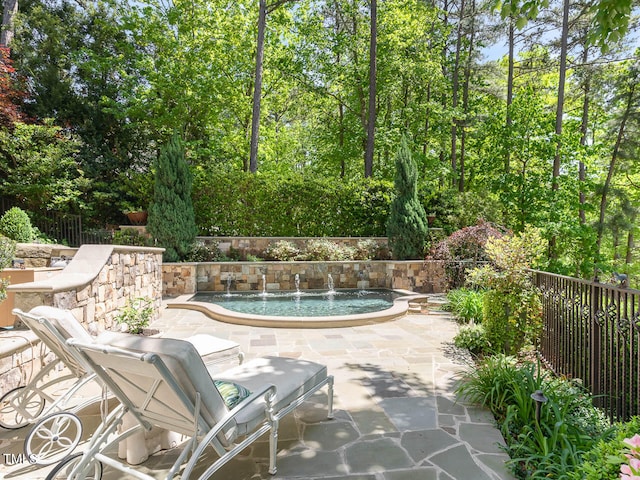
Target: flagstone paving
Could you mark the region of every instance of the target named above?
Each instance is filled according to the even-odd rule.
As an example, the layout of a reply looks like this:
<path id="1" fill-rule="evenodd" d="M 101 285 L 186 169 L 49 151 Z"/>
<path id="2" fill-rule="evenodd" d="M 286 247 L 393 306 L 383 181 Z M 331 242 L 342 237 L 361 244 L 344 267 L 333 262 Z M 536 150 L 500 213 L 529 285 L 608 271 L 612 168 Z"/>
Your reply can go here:
<path id="1" fill-rule="evenodd" d="M 326 419 L 326 392 L 318 393 L 281 422 L 279 432 L 277 475 L 268 475 L 268 445 L 266 437 L 247 449 L 213 476 L 214 480 L 476 480 L 513 480 L 504 464 L 508 457 L 500 447 L 505 443 L 487 410 L 457 402 L 454 389 L 462 371 L 469 366 L 450 344 L 458 327 L 446 312 L 435 311 L 424 314 L 412 314 L 390 322 L 366 326 L 326 329 L 274 329 L 231 325 L 211 320 L 199 312 L 168 308 L 153 326 L 161 329 L 165 335 L 180 338 L 199 333 L 211 334 L 238 342 L 248 359 L 265 355 L 281 355 L 317 361 L 326 365 L 335 379 L 335 419 Z M 176 449 L 156 454 L 137 469 L 161 479 L 178 454 Z M 5 462 L 0 467 L 0 478 L 31 479 L 45 477 L 48 469 L 9 465 Z M 0 432 L 0 452 L 20 452 L 21 432 Z M 99 419 L 96 411 L 85 415 L 86 432 Z M 104 480 L 124 478 L 119 472 L 104 468 Z"/>

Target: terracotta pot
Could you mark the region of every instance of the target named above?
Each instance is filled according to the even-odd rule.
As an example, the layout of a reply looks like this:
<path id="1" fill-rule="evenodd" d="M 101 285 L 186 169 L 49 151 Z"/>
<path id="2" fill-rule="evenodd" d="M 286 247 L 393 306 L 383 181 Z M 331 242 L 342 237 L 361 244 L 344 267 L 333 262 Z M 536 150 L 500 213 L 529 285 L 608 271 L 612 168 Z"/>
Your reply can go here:
<path id="1" fill-rule="evenodd" d="M 142 225 L 146 224 L 148 213 L 145 211 L 139 211 L 135 212 L 131 212 L 127 213 L 127 216 L 130 222 L 135 225 Z"/>

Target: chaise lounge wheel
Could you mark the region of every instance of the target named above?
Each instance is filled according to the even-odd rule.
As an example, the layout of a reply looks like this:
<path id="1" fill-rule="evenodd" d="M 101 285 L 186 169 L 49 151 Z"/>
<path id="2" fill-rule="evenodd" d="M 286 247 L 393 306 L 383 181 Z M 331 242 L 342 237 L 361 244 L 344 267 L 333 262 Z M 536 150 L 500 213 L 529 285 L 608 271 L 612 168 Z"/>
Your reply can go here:
<path id="1" fill-rule="evenodd" d="M 70 476 L 73 469 L 82 458 L 83 454 L 81 452 L 73 455 L 63 460 L 47 475 L 46 480 L 65 480 L 75 478 Z M 82 478 L 86 480 L 100 480 L 102 476 L 102 465 L 100 461 L 91 460 L 85 471 L 85 476 L 79 475 L 76 478 Z"/>
<path id="2" fill-rule="evenodd" d="M 24 386 L 20 386 L 9 391 L 0 397 L 0 426 L 6 429 L 19 429 L 33 422 L 42 412 L 45 406 L 46 400 L 36 391 L 28 388 Z"/>
<path id="3" fill-rule="evenodd" d="M 59 412 L 47 416 L 38 422 L 30 431 L 25 440 L 25 452 L 28 459 L 33 463 L 40 465 L 50 465 L 60 461 L 71 454 L 80 441 L 82 434 L 82 424 L 80 419 L 74 414 L 67 412 Z"/>

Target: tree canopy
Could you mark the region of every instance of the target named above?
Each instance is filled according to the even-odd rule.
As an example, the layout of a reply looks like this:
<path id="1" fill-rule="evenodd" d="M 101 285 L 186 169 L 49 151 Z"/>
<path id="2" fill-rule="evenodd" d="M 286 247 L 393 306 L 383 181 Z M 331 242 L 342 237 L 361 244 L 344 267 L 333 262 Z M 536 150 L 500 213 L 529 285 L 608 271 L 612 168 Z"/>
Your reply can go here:
<path id="1" fill-rule="evenodd" d="M 307 223 L 321 235 L 339 225 L 369 232 L 366 208 L 357 207 L 375 182 L 386 185 L 371 201 L 376 202 L 376 233 L 385 235 L 379 212 L 389 212 L 392 199 L 388 187 L 395 174 L 395 154 L 404 133 L 418 170 L 418 197 L 424 209 L 437 215 L 434 225 L 449 232 L 484 219 L 521 233 L 529 225 L 539 228 L 553 247 L 547 267 L 555 271 L 591 277 L 596 269 L 637 272 L 636 250 L 639 172 L 638 167 L 638 37 L 633 16 L 634 0 L 500 2 L 391 0 L 376 2 L 362 0 L 236 1 L 206 0 L 93 0 L 79 3 L 68 0 L 23 0 L 11 18 L 12 37 L 9 49 L 1 50 L 0 141 L 1 196 L 22 200 L 28 207 L 80 213 L 94 226 L 121 222 L 125 204 L 150 206 L 155 162 L 161 149 L 177 131 L 183 139 L 194 181 L 195 215 L 200 233 L 231 230 L 239 234 L 265 230 L 278 234 L 275 219 L 320 203 L 311 195 L 326 195 L 334 217 L 348 211 L 355 219 L 338 222 L 305 212 L 293 230 Z M 229 223 L 224 211 L 245 211 L 256 216 Z M 210 188 L 213 180 L 229 185 L 229 191 Z M 277 191 L 296 193 L 277 204 Z M 496 60 L 485 58 L 497 48 L 505 54 Z M 284 212 L 268 217 L 280 205 Z"/>

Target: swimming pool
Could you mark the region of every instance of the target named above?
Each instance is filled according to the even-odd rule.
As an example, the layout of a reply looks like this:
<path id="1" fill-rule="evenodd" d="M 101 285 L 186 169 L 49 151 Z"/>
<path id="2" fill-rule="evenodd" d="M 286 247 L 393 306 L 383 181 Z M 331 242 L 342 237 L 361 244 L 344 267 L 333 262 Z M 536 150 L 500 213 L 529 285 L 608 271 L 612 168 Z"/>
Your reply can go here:
<path id="1" fill-rule="evenodd" d="M 198 310 L 217 320 L 245 325 L 291 328 L 324 328 L 370 324 L 390 320 L 406 314 L 408 307 L 408 300 L 417 296 L 411 292 L 382 289 L 362 290 L 315 290 L 276 292 L 200 292 L 192 296 L 184 296 L 167 304 L 168 308 L 184 308 Z"/>
<path id="2" fill-rule="evenodd" d="M 190 301 L 214 303 L 228 310 L 246 314 L 274 316 L 297 317 L 311 317 L 361 314 L 385 310 L 393 306 L 393 301 L 402 295 L 391 290 L 340 290 L 338 291 L 306 291 L 258 293 L 254 292 L 242 293 L 216 293 L 204 292 L 196 294 Z"/>

